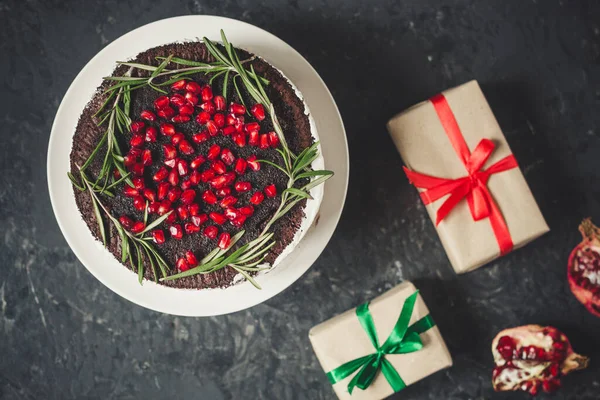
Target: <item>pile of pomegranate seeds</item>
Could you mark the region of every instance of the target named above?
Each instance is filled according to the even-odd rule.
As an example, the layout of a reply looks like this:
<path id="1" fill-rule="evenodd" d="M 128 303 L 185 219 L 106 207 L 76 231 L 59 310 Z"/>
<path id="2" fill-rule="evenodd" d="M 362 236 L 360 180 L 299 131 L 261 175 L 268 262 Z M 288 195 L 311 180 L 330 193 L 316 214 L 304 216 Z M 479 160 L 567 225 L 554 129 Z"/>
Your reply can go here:
<path id="1" fill-rule="evenodd" d="M 533 395 L 537 394 L 540 389 L 546 392 L 556 391 L 561 386 L 560 378 L 574 370 L 586 368 L 588 363 L 589 359 L 574 352 L 568 339 L 563 333 L 552 327 L 544 327 L 537 325 L 528 325 L 504 330 L 497 335 L 492 344 L 492 350 L 496 366 L 493 371 L 492 380 L 493 387 L 497 391 L 523 390 Z"/>
<path id="2" fill-rule="evenodd" d="M 124 157 L 125 167 L 133 174 L 134 188 L 124 184 L 123 193 L 141 217 L 146 209 L 151 220 L 172 211 L 168 218 L 151 232 L 153 241 L 158 245 L 164 244 L 168 238 L 180 240 L 186 235 L 198 235 L 215 241 L 215 245 L 225 250 L 231 243 L 231 231 L 240 230 L 265 198 L 275 198 L 278 192 L 275 184 L 270 184 L 263 188 L 253 187 L 249 174 L 259 171 L 261 166 L 255 154 L 242 159 L 236 155 L 236 149 L 251 145 L 259 149 L 277 148 L 280 143 L 276 132 L 263 132 L 260 124 L 266 117 L 265 106 L 256 103 L 248 111 L 244 105 L 233 103 L 227 104 L 225 98 L 214 94 L 210 86 L 187 80 L 182 80 L 171 84 L 171 94 L 157 97 L 149 109 L 142 110 L 131 126 L 130 149 Z M 177 260 L 178 270 L 183 271 L 196 266 L 197 261 L 191 250 Z M 120 221 L 124 228 L 134 233 L 139 233 L 145 229 L 143 222 L 135 222 L 128 216 L 121 216 Z M 181 124 L 196 124 L 194 134 L 185 134 L 177 127 Z M 203 144 L 218 136 L 227 138 L 228 146 L 216 144 L 209 145 Z M 208 150 L 200 151 L 201 147 Z"/>

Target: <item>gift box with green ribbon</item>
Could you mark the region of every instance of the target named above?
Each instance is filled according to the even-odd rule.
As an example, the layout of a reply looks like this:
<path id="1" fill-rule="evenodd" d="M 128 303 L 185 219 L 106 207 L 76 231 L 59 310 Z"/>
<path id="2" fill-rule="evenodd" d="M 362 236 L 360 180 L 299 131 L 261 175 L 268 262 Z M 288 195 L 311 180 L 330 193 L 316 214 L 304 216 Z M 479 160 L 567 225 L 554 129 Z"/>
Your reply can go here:
<path id="1" fill-rule="evenodd" d="M 420 294 L 412 283 L 404 282 L 373 300 L 326 321 L 311 329 L 309 336 L 315 352 L 334 390 L 340 399 L 382 399 L 431 374 L 452 365 L 452 359 L 441 335 Z"/>

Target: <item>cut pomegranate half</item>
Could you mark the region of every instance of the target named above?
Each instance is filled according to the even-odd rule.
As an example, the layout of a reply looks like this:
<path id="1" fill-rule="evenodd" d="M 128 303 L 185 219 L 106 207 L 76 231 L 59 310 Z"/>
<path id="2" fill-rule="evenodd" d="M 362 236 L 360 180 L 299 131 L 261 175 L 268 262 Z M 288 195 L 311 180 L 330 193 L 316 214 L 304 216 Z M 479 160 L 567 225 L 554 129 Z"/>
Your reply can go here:
<path id="1" fill-rule="evenodd" d="M 600 230 L 587 218 L 578 226 L 583 238 L 582 242 L 574 248 L 569 257 L 568 264 L 568 280 L 571 291 L 575 296 L 586 308 L 589 312 L 600 318 Z"/>

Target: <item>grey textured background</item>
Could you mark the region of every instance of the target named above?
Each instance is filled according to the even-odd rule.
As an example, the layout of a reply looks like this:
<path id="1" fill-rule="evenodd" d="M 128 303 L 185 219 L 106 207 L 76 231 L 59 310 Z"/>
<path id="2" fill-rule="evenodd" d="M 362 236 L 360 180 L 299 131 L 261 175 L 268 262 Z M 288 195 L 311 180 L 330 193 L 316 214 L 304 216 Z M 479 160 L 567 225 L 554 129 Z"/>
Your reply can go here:
<path id="1" fill-rule="evenodd" d="M 1 1 L 0 6 L 0 132 L 0 399 L 331 399 L 334 395 L 310 348 L 306 333 L 313 325 L 379 294 L 406 278 L 414 281 L 422 291 L 455 359 L 454 367 L 411 386 L 396 397 L 404 399 L 527 399 L 526 394 L 494 394 L 491 388 L 491 339 L 501 328 L 527 323 L 553 324 L 568 334 L 578 351 L 593 357 L 591 368 L 568 377 L 554 399 L 600 399 L 600 320 L 588 314 L 569 292 L 565 279 L 567 255 L 579 239 L 576 227 L 583 216 L 594 216 L 600 223 L 600 113 L 600 3 L 592 0 L 524 0 L 288 1 L 129 1 Z M 237 18 L 265 28 L 292 45 L 314 65 L 335 96 L 347 128 L 352 167 L 347 204 L 338 229 L 326 250 L 310 271 L 288 290 L 262 305 L 229 316 L 195 319 L 161 315 L 126 302 L 96 281 L 75 258 L 63 238 L 53 216 L 47 192 L 45 160 L 47 142 L 54 114 L 69 84 L 86 62 L 108 43 L 141 24 L 183 14 L 213 14 Z M 385 121 L 395 113 L 446 88 L 474 78 L 480 81 L 553 231 L 528 246 L 465 276 L 454 275 L 416 193 L 402 176 L 400 160 L 385 130 Z"/>

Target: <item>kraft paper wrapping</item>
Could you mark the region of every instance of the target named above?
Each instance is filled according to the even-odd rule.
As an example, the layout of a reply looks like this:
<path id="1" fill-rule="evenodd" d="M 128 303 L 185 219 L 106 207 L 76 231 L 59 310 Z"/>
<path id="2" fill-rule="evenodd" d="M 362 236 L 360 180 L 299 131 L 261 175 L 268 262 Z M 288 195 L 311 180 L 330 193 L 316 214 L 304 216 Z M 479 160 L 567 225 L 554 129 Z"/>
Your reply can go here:
<path id="1" fill-rule="evenodd" d="M 466 176 L 467 172 L 451 144 L 431 102 L 425 101 L 393 117 L 388 123 L 388 130 L 406 166 L 412 170 L 432 176 L 454 179 Z M 436 228 L 449 260 L 457 273 L 464 273 L 475 269 L 499 257 L 500 251 L 488 218 L 475 222 L 470 213 L 467 202 L 463 199 Z M 488 187 L 506 222 L 514 244 L 513 251 L 549 231 L 548 227 L 520 169 L 516 168 L 490 176 Z M 472 151 L 482 138 L 492 139 L 496 147 L 484 168 L 511 154 L 510 148 L 477 82 L 471 81 L 460 86 L 443 92 L 454 114 L 468 147 Z M 448 196 L 426 206 L 431 219 L 435 223 L 437 210 Z"/>
<path id="2" fill-rule="evenodd" d="M 355 313 L 355 309 L 352 309 L 312 328 L 309 333 L 309 338 L 322 368 L 326 373 L 353 359 L 374 353 L 375 349 L 361 325 Z M 386 355 L 387 359 L 395 368 L 407 386 L 451 365 L 452 359 L 438 328 L 436 325 L 420 335 L 424 348 L 414 353 Z M 380 344 L 384 342 L 391 332 L 400 314 L 405 299 L 417 290 L 411 282 L 404 282 L 370 302 L 369 307 L 377 332 Z M 382 399 L 395 393 L 380 371 L 370 386 L 365 391 L 355 388 L 352 394 L 348 394 L 347 387 L 354 374 L 332 386 L 339 399 L 364 400 Z M 419 294 L 409 325 L 430 313 Z"/>

